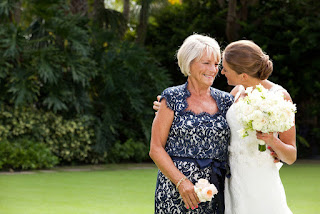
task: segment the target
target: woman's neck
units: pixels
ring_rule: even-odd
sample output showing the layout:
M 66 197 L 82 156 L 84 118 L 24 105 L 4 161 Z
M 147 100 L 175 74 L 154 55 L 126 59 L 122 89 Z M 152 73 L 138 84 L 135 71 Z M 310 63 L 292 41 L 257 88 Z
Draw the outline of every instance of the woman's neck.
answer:
M 193 94 L 199 96 L 203 96 L 210 95 L 210 87 L 207 87 L 209 86 L 199 84 L 197 81 L 192 79 L 193 78 L 188 78 L 188 84 L 187 88 L 191 94 Z

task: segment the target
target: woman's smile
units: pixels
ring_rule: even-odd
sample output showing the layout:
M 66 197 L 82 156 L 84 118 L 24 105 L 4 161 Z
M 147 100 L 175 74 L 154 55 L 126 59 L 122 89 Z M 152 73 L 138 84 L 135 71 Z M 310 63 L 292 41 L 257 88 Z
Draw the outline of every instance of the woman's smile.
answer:
M 196 80 L 202 85 L 211 86 L 218 72 L 218 67 L 219 61 L 216 60 L 212 55 L 210 56 L 205 52 L 201 58 L 197 60 L 196 58 L 192 63 L 190 67 L 190 71 L 191 73 L 190 77 Z

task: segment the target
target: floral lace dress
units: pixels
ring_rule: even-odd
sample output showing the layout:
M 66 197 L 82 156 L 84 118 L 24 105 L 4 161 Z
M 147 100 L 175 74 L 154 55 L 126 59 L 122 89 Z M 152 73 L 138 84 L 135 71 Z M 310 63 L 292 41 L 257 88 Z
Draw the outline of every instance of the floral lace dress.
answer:
M 191 94 L 187 89 L 188 82 L 183 85 L 168 88 L 162 92 L 161 99 L 165 98 L 168 107 L 174 111 L 174 119 L 170 130 L 165 149 L 172 159 L 176 167 L 194 184 L 201 178 L 207 179 L 216 186 L 219 192 L 211 202 L 206 202 L 200 203 L 198 208 L 193 210 L 185 208 L 184 203 L 178 191 L 173 183 L 159 170 L 158 173 L 155 195 L 155 213 L 172 214 L 184 213 L 219 214 L 224 214 L 224 180 L 227 170 L 227 149 L 230 136 L 230 130 L 226 120 L 226 113 L 228 109 L 233 102 L 233 96 L 225 92 L 210 87 L 212 97 L 217 103 L 219 111 L 213 115 L 205 112 L 198 114 L 186 110 L 188 106 L 187 99 Z

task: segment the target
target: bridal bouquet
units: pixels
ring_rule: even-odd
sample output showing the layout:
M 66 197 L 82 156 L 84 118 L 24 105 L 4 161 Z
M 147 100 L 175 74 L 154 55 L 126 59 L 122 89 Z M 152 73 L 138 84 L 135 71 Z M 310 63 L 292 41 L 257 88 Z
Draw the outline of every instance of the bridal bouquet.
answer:
M 211 201 L 214 196 L 214 195 L 218 193 L 218 191 L 214 184 L 210 184 L 208 180 L 204 179 L 199 179 L 197 183 L 195 184 L 194 189 L 201 203 L 202 202 Z
M 284 99 L 284 95 L 281 91 L 271 92 L 264 88 L 261 84 L 256 86 L 256 88 L 248 87 L 245 92 L 248 96 L 238 99 L 240 100 L 236 103 L 238 119 L 243 128 L 238 131 L 239 135 L 243 138 L 249 135 L 250 131 L 259 131 L 264 133 L 277 132 L 283 132 L 289 130 L 294 124 L 294 119 L 296 111 L 296 105 L 291 102 Z M 265 151 L 266 147 L 265 142 L 261 140 L 258 140 L 259 147 L 259 151 Z

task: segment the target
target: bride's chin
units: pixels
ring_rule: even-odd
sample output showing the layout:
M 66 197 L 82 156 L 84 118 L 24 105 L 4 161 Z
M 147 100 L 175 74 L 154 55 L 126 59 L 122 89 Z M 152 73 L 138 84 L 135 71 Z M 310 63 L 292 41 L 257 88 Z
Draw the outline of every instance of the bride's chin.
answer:
M 228 85 L 232 86 L 236 86 L 236 84 L 235 84 L 228 80 L 228 82 L 227 80 Z

